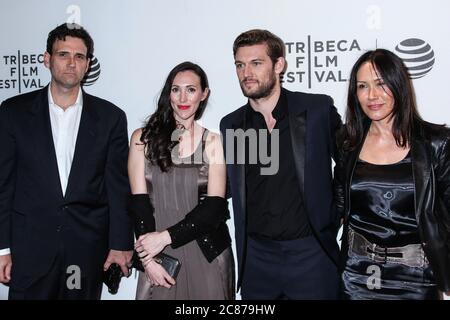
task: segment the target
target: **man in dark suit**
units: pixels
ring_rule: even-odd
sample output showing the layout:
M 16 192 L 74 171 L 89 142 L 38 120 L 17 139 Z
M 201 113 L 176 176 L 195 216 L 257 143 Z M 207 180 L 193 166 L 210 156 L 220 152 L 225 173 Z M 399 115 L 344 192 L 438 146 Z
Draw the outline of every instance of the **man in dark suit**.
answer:
M 284 43 L 280 38 L 266 30 L 251 30 L 238 35 L 233 47 L 236 69 L 242 92 L 248 99 L 248 103 L 222 119 L 220 127 L 224 140 L 229 186 L 233 202 L 238 268 L 238 284 L 243 299 L 337 299 L 338 285 L 337 263 L 338 247 L 336 239 L 339 223 L 332 197 L 332 185 L 331 160 L 335 148 L 334 132 L 342 123 L 330 97 L 289 91 L 281 87 L 280 76 L 286 67 Z
M 132 253 L 133 243 L 132 229 L 126 210 L 126 200 L 129 193 L 127 167 L 128 139 L 125 113 L 109 102 L 85 93 L 81 88 L 81 82 L 88 69 L 93 52 L 93 41 L 85 29 L 75 24 L 62 24 L 49 33 L 43 64 L 51 71 L 51 83 L 43 89 L 11 98 L 3 102 L 0 109 L 0 282 L 10 283 L 9 299 L 100 299 L 102 286 L 102 272 L 113 263 L 118 263 L 127 276 Z

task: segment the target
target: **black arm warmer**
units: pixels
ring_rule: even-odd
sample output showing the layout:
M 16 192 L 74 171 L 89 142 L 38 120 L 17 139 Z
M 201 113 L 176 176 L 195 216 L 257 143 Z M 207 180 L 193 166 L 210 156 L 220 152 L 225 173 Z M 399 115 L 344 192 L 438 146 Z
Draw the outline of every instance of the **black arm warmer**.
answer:
M 216 196 L 208 196 L 191 211 L 186 215 L 184 219 L 167 229 L 172 239 L 172 248 L 177 248 L 183 245 L 214 231 L 219 227 L 221 223 L 226 221 L 230 217 L 228 209 L 228 203 L 226 199 Z
M 150 198 L 148 194 L 134 194 L 129 196 L 128 209 L 129 213 L 133 220 L 136 237 L 137 238 L 141 235 L 146 233 L 155 231 L 154 207 L 151 203 Z

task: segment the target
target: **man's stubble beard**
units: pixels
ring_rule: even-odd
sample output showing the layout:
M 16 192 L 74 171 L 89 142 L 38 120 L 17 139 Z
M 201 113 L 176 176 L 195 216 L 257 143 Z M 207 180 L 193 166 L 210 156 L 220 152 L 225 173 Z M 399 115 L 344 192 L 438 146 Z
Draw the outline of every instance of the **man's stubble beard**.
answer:
M 249 98 L 250 99 L 261 99 L 270 96 L 277 83 L 275 73 L 273 73 L 272 76 L 268 82 L 263 85 L 256 91 L 252 93 L 250 92 L 246 92 L 246 90 L 244 85 L 241 81 L 241 89 L 245 97 Z

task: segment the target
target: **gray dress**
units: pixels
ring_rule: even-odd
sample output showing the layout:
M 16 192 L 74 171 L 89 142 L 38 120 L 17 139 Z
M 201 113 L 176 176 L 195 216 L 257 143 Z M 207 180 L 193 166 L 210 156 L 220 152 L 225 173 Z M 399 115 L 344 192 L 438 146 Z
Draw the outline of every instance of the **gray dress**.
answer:
M 234 261 L 230 247 L 209 263 L 201 251 L 196 241 L 192 241 L 174 250 L 169 246 L 165 248 L 164 252 L 179 259 L 181 263 L 181 268 L 176 280 L 176 285 L 169 289 L 159 286 L 151 286 L 143 272 L 139 272 L 139 276 L 136 296 L 136 300 L 165 299 L 174 300 L 213 299 L 217 300 L 234 299 Z M 199 197 L 206 195 L 208 179 L 208 166 L 206 155 L 203 151 L 207 134 L 205 129 L 202 140 L 192 156 L 179 159 L 166 173 L 162 172 L 158 166 L 154 166 L 146 159 L 145 176 L 147 183 L 147 189 L 155 209 L 156 231 L 164 230 L 182 220 L 198 203 Z

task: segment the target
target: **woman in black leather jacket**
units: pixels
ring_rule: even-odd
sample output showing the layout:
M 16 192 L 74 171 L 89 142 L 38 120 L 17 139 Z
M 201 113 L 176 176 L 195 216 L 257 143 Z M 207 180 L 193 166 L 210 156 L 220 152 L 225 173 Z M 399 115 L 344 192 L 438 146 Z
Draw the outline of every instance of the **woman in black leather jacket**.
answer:
M 379 49 L 362 54 L 353 67 L 349 82 L 346 124 L 338 136 L 339 154 L 335 169 L 335 198 L 344 224 L 341 250 L 342 294 L 343 299 L 440 299 L 440 292 L 450 290 L 450 142 L 450 132 L 447 127 L 426 122 L 417 113 L 413 87 L 406 67 L 401 59 L 388 50 Z

